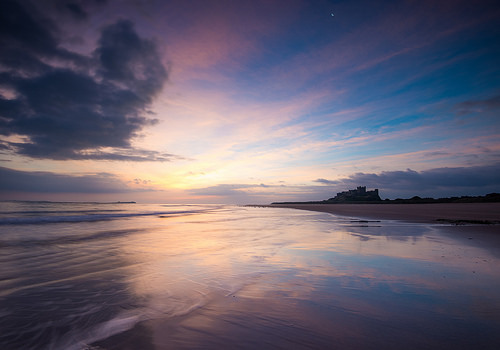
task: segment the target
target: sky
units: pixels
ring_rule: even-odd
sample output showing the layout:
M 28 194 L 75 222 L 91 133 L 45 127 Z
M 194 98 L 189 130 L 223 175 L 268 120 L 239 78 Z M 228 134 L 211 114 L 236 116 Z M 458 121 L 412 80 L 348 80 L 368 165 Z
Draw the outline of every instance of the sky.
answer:
M 479 195 L 500 191 L 500 3 L 496 0 L 345 1 L 307 0 L 87 0 L 0 1 L 0 200 L 124 201 L 179 203 L 263 204 L 278 201 L 322 200 L 357 186 L 379 189 L 382 199 Z

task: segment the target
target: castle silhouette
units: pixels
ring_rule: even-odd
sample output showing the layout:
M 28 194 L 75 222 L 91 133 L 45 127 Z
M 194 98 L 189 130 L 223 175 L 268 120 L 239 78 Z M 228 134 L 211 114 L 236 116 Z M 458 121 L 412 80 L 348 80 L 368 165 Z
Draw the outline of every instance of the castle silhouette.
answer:
M 358 186 L 357 189 L 350 190 L 337 193 L 335 197 L 328 199 L 328 202 L 342 202 L 363 201 L 381 201 L 379 194 L 378 189 L 376 189 L 369 191 L 366 190 L 366 186 Z

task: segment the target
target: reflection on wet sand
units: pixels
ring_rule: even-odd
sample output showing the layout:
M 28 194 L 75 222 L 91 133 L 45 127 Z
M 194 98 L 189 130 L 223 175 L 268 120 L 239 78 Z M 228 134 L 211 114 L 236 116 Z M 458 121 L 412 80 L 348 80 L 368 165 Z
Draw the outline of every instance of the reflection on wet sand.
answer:
M 286 209 L 238 208 L 231 211 L 165 219 L 154 228 L 121 242 L 122 255 L 132 266 L 126 279 L 129 290 L 145 303 L 142 313 L 147 315 L 146 320 L 130 330 L 95 344 L 107 349 L 126 349 L 139 340 L 144 346 L 157 349 L 184 348 L 286 348 L 413 349 L 472 348 L 493 349 L 500 341 L 500 298 L 497 293 L 500 283 L 498 247 L 487 249 L 479 243 L 471 245 L 444 232 L 442 226 L 388 221 L 360 223 L 350 219 L 321 213 L 302 212 Z

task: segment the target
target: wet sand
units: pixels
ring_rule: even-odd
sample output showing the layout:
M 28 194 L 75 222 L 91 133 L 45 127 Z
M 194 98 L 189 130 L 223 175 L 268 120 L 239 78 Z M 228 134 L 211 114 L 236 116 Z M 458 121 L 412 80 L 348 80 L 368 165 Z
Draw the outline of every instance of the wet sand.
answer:
M 496 256 L 500 249 L 500 203 L 445 203 L 423 204 L 307 204 L 273 204 L 269 207 L 286 208 L 322 212 L 365 220 L 394 220 L 422 224 L 439 225 L 441 232 L 461 241 L 468 246 L 478 246 L 483 249 L 492 250 Z
M 400 220 L 412 222 L 431 223 L 447 222 L 451 223 L 456 222 L 462 224 L 467 224 L 467 221 L 486 221 L 494 223 L 500 223 L 500 203 L 445 203 L 423 204 L 310 204 L 305 203 L 301 204 L 272 204 L 271 207 L 290 208 L 330 213 L 338 215 L 372 219 L 395 220 Z M 500 227 L 499 225 L 491 225 L 493 226 Z
M 500 235 L 487 231 L 500 225 L 466 225 L 388 220 L 377 217 L 376 206 L 369 207 L 373 220 L 351 206 L 344 207 L 344 216 L 295 209 L 222 206 L 135 205 L 123 209 L 122 204 L 37 203 L 17 202 L 0 209 L 11 223 L 1 225 L 0 250 L 0 349 L 108 350 L 217 349 L 231 348 L 240 349 L 418 349 L 497 349 L 500 342 L 500 243 Z M 467 215 L 444 215 L 431 205 L 435 217 L 454 219 L 495 219 L 495 205 L 451 206 L 451 214 L 457 214 L 465 210 Z
M 492 242 L 500 236 L 483 231 L 500 225 L 460 225 L 433 223 L 436 217 L 452 220 L 492 220 L 496 218 L 498 205 L 455 205 L 419 206 L 416 211 L 410 206 L 365 205 L 307 206 L 296 208 L 314 211 L 335 210 L 336 216 L 271 207 L 265 208 L 234 208 L 234 213 L 222 212 L 218 216 L 206 215 L 205 219 L 193 216 L 177 219 L 180 224 L 154 234 L 151 242 L 160 248 L 151 258 L 141 249 L 133 255 L 139 244 L 127 241 L 127 257 L 149 261 L 147 269 L 139 267 L 136 277 L 129 279 L 137 291 L 146 296 L 152 285 L 154 293 L 147 298 L 150 308 L 156 310 L 179 301 L 192 305 L 180 313 L 161 312 L 128 330 L 94 343 L 95 349 L 214 349 L 227 348 L 250 349 L 263 348 L 326 349 L 330 348 L 347 349 L 496 349 L 500 339 L 500 306 L 498 302 L 500 245 Z M 173 250 L 184 242 L 187 249 Z M 363 218 L 376 222 L 357 223 Z M 174 235 L 167 234 L 174 228 Z

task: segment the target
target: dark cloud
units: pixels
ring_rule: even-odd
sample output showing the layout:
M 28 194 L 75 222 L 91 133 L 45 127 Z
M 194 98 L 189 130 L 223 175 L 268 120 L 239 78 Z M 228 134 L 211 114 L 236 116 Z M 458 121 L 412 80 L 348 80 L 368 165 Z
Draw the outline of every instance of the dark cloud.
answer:
M 57 174 L 49 172 L 35 172 L 21 171 L 0 167 L 0 192 L 17 192 L 40 193 L 124 193 L 132 191 L 125 183 L 109 173 L 101 173 L 97 174 L 76 176 Z
M 90 13 L 99 10 L 100 5 L 106 4 L 106 0 L 44 0 L 44 8 L 50 11 L 55 12 L 58 17 L 63 16 L 68 16 L 75 20 L 82 21 L 89 19 Z
M 102 32 L 98 47 L 95 52 L 101 67 L 100 71 L 104 79 L 130 87 L 137 93 L 139 97 L 146 99 L 143 103 L 149 103 L 156 92 L 161 89 L 167 76 L 164 68 L 156 51 L 155 45 L 150 41 L 141 39 L 135 32 L 131 22 L 122 20 L 113 25 L 106 27 Z
M 144 127 L 154 125 L 158 120 L 147 117 L 148 108 L 156 95 L 160 92 L 168 76 L 153 42 L 138 36 L 131 21 L 121 20 L 102 29 L 98 45 L 91 57 L 83 56 L 62 48 L 57 35 L 58 29 L 55 24 L 32 9 L 27 10 L 16 1 L 1 1 L 0 6 L 0 65 L 2 69 L 0 75 L 0 135 L 20 135 L 26 137 L 27 142 L 10 143 L 10 147 L 19 154 L 35 158 L 58 159 L 100 159 L 137 161 L 144 160 L 170 160 L 173 155 L 149 151 L 132 149 L 131 141 L 138 136 Z M 83 9 L 75 2 L 69 2 L 70 10 L 83 16 Z
M 72 2 L 66 4 L 66 8 L 71 14 L 75 19 L 83 20 L 88 18 L 88 15 L 86 11 L 82 8 L 80 4 Z
M 333 185 L 331 184 L 335 185 L 339 183 L 338 181 L 334 181 L 321 178 L 319 178 L 313 181 L 316 182 L 327 185 Z
M 432 152 L 427 152 L 424 154 L 425 156 L 430 158 L 446 156 L 450 156 L 450 154 L 449 152 L 437 151 L 430 151 Z
M 381 191 L 381 195 L 388 196 L 424 195 L 433 197 L 463 195 L 480 195 L 492 192 L 500 192 L 500 164 L 492 164 L 494 165 L 468 167 L 438 168 L 421 171 L 420 172 L 409 169 L 405 171 L 392 171 L 382 172 L 378 174 L 370 173 L 357 173 L 345 178 L 337 180 L 317 179 L 316 182 L 329 186 L 334 190 L 341 191 L 353 188 L 360 185 L 364 185 L 370 188 L 379 188 Z
M 139 178 L 135 178 L 133 181 L 134 184 L 139 185 L 148 185 L 152 183 L 152 181 L 150 180 L 144 180 Z
M 3 150 L 9 150 L 11 149 L 8 144 L 7 144 L 0 142 L 0 151 Z
M 497 95 L 487 99 L 477 100 L 471 100 L 460 103 L 456 107 L 459 114 L 464 114 L 482 112 L 492 112 L 500 110 L 500 95 Z

